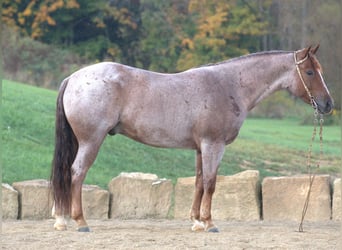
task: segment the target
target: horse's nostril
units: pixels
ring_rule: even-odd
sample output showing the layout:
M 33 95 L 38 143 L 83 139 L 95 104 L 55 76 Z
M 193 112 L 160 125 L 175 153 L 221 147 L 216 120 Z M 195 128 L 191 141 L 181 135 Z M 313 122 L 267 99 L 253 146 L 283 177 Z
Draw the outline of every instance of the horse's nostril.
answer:
M 314 102 L 317 104 L 317 108 L 320 113 L 323 114 L 327 114 L 331 113 L 332 110 L 334 105 L 332 99 L 329 99 L 325 101 L 320 100 L 322 101 L 320 101 L 318 100 Z
M 326 104 L 325 110 L 327 114 L 328 113 L 332 111 L 331 110 L 333 109 L 333 104 L 332 100 L 328 100 Z

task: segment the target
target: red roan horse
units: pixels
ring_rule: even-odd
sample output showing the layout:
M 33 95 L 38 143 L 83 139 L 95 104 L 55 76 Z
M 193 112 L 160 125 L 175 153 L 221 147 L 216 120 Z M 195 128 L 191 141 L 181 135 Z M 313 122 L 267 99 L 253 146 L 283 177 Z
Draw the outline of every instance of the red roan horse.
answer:
M 318 47 L 313 48 L 309 47 L 295 52 L 275 51 L 257 53 L 173 74 L 161 74 L 110 62 L 99 63 L 82 69 L 74 73 L 62 82 L 57 100 L 56 123 L 56 141 L 51 178 L 54 200 L 55 230 L 66 230 L 65 216 L 69 216 L 77 222 L 79 231 L 90 231 L 82 213 L 81 195 L 82 185 L 88 170 L 92 165 L 107 134 L 121 134 L 148 145 L 167 148 L 184 148 L 196 150 L 196 175 L 195 192 L 190 214 L 193 224 L 192 231 L 202 230 L 213 232 L 219 231 L 212 222 L 211 211 L 212 196 L 215 190 L 217 170 L 226 146 L 234 141 L 249 111 L 263 99 L 278 89 L 285 89 L 305 102 L 310 104 L 321 113 L 329 113 L 333 106 L 333 101 L 323 80 L 321 67 L 315 55 Z

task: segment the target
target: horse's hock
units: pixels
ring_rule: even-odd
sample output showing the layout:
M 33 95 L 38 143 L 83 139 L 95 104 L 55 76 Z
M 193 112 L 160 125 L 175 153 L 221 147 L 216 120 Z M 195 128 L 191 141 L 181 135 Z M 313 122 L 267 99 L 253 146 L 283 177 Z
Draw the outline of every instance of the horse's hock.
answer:
M 263 215 L 263 220 L 286 220 L 299 221 L 301 220 L 302 212 L 309 188 L 309 179 L 307 175 L 303 176 L 279 177 L 266 177 L 263 181 L 262 185 Z M 331 219 L 331 197 L 330 176 L 326 175 L 319 175 L 315 177 L 311 190 L 307 211 L 304 219 L 311 221 L 323 221 Z
M 260 193 L 259 172 L 254 170 L 249 170 L 230 176 L 217 176 L 216 188 L 212 204 L 212 217 L 215 219 L 226 220 L 249 221 L 260 220 Z M 189 212 L 191 207 L 194 191 L 195 177 L 190 177 L 186 178 L 179 178 L 176 185 L 175 192 L 175 206 L 174 217 L 180 219 L 189 218 Z
M 168 216 L 171 205 L 171 199 L 173 191 L 173 186 L 171 180 L 159 179 L 157 175 L 140 173 L 121 173 L 120 175 L 112 179 L 108 185 L 112 200 L 111 204 L 110 215 L 111 218 L 144 218 L 148 217 L 159 218 L 165 218 Z

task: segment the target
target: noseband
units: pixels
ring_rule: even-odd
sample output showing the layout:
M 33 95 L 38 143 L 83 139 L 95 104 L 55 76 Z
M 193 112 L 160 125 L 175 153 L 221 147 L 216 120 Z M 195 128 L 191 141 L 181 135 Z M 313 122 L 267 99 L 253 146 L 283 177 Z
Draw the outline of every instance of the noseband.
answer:
M 306 85 L 302 75 L 300 71 L 299 66 L 301 64 L 308 59 L 308 53 L 302 60 L 298 61 L 297 60 L 296 56 L 296 52 L 294 52 L 294 62 L 295 60 L 296 69 L 299 75 L 301 81 L 310 99 L 311 104 L 314 109 L 317 110 L 317 104 L 314 99 L 314 98 Z

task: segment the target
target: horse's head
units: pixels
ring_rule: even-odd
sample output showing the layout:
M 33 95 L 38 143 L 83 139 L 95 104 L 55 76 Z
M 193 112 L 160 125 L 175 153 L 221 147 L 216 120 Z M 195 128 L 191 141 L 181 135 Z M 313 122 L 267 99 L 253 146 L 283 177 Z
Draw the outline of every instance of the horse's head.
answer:
M 331 113 L 333 106 L 333 100 L 326 85 L 322 76 L 322 68 L 315 55 L 320 45 L 318 45 L 314 48 L 309 47 L 301 50 L 294 53 L 294 58 L 297 71 L 297 79 L 295 85 L 295 95 L 301 98 L 304 102 L 309 103 L 321 113 Z

